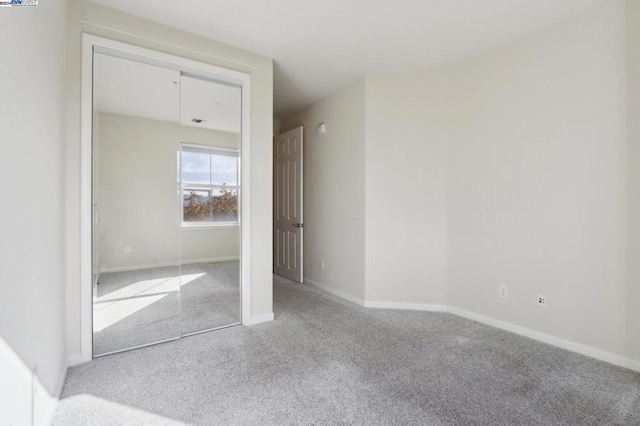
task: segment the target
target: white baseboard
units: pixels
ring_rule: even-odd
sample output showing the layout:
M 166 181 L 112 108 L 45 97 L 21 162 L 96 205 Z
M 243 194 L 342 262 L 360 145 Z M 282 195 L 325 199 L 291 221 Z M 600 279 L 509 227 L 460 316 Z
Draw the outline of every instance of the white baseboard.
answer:
M 66 379 L 69 366 L 68 362 L 65 362 L 61 375 L 60 379 L 53 394 L 43 417 L 42 425 L 51 425 L 63 390 Z
M 491 326 L 549 344 L 564 349 L 597 359 L 605 362 L 632 370 L 640 372 L 640 361 L 633 360 L 629 358 L 589 346 L 555 336 L 482 315 L 449 306 L 448 311 L 453 314 Z
M 362 299 L 356 297 L 334 289 L 325 285 L 312 280 L 305 277 L 304 282 L 309 284 L 319 289 L 336 296 L 361 306 L 365 306 L 365 301 Z
M 226 257 L 207 258 L 201 259 L 184 260 L 179 263 L 177 262 L 169 262 L 152 264 L 140 265 L 117 267 L 105 267 L 100 269 L 98 273 L 123 272 L 148 269 L 164 267 L 169 267 L 188 264 L 208 263 L 230 261 L 234 261 L 239 260 L 239 256 L 228 256 Z
M 408 303 L 362 300 L 309 279 L 305 277 L 304 281 L 321 290 L 367 308 L 415 310 L 419 311 L 446 312 L 520 335 L 587 356 L 621 367 L 640 372 L 640 361 L 582 344 L 496 319 L 447 305 Z
M 272 311 L 271 313 L 265 314 L 260 315 L 249 318 L 249 320 L 243 325 L 249 326 L 256 325 L 261 323 L 268 322 L 274 320 L 274 314 Z
M 83 358 L 82 354 L 72 354 L 67 357 L 67 365 L 68 367 L 72 367 L 83 363 L 86 362 Z
M 398 302 L 392 302 L 376 301 L 364 300 L 364 306 L 368 308 L 388 309 L 409 310 L 421 311 L 438 312 L 447 312 L 447 305 L 431 304 L 408 303 Z

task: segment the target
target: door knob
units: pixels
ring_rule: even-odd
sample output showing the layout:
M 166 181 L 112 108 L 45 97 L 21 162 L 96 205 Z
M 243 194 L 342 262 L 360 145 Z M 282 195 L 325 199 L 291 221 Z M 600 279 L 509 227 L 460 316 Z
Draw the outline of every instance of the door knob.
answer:
M 297 224 L 293 224 L 293 226 L 299 228 L 303 228 L 304 225 L 301 223 L 295 223 Z

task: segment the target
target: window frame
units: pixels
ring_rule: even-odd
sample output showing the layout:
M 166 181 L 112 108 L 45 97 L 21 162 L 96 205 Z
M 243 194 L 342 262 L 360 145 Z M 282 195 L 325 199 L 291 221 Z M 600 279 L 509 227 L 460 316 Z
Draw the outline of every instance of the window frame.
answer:
M 239 227 L 241 223 L 241 188 L 240 184 L 241 174 L 241 170 L 240 166 L 241 156 L 240 149 L 207 145 L 188 143 L 181 143 L 179 162 L 179 177 L 181 200 L 181 227 L 186 229 L 193 228 Z M 183 182 L 183 152 L 191 152 L 204 151 L 212 156 L 219 152 L 226 152 L 234 155 L 228 155 L 236 158 L 236 185 L 229 185 Z M 184 197 L 185 191 L 205 191 L 209 192 L 210 203 L 213 203 L 213 198 L 215 193 L 223 189 L 230 190 L 236 192 L 237 207 L 236 221 L 213 221 L 213 207 L 211 204 L 211 217 L 209 221 L 196 221 L 188 222 L 184 220 Z M 211 163 L 209 167 L 211 171 Z

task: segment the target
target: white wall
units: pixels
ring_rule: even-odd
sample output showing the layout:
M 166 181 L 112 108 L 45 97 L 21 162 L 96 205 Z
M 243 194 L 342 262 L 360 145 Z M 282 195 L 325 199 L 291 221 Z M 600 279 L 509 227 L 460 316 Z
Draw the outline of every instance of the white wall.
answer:
M 181 228 L 179 205 L 181 199 L 176 197 L 176 159 L 181 137 L 183 142 L 226 148 L 239 148 L 241 138 L 239 134 L 185 126 L 165 121 L 154 120 L 109 113 L 100 113 L 98 143 L 94 145 L 99 153 L 97 162 L 96 199 L 100 213 L 98 240 L 101 271 L 144 268 L 156 265 L 166 265 L 199 260 L 239 258 L 239 226 Z M 124 247 L 131 247 L 131 252 L 126 255 Z
M 68 116 L 67 124 L 68 140 L 66 155 L 67 163 L 74 166 L 68 167 L 66 177 L 66 244 L 68 286 L 67 297 L 68 351 L 72 354 L 79 354 L 81 346 L 80 325 L 80 229 L 80 196 L 79 192 L 80 168 L 80 79 L 81 38 L 84 26 L 88 33 L 211 64 L 249 73 L 251 77 L 251 222 L 251 281 L 252 285 L 251 316 L 255 317 L 272 314 L 272 207 L 272 179 L 273 71 L 272 59 L 126 14 L 82 0 L 71 0 L 70 19 L 67 36 L 69 73 L 68 80 L 69 85 L 67 102 Z
M 449 304 L 455 307 L 621 355 L 626 354 L 625 315 L 625 181 L 623 15 L 618 3 L 610 3 L 576 20 L 455 66 L 448 71 L 451 81 L 450 149 L 448 166 L 449 270 Z M 537 308 L 536 299 L 539 292 L 548 296 L 548 309 Z M 509 286 L 509 300 L 497 298 L 500 285 Z
M 365 110 L 365 200 L 366 238 L 349 247 L 340 247 L 342 233 L 333 233 L 329 223 L 314 224 L 313 233 L 306 233 L 305 249 L 312 252 L 309 275 L 318 274 L 315 247 L 331 247 L 344 258 L 366 252 L 365 300 L 388 306 L 403 304 L 447 305 L 455 312 L 503 326 L 621 364 L 640 369 L 640 267 L 637 261 L 640 251 L 640 126 L 634 118 L 640 109 L 640 7 L 636 2 L 610 1 L 572 20 L 465 61 L 434 71 L 367 75 L 364 102 L 356 107 Z M 305 156 L 305 196 L 326 200 L 325 185 L 350 165 L 339 164 L 312 143 Z M 318 122 L 326 121 L 331 136 L 330 115 L 345 114 L 345 106 L 329 102 L 347 96 L 348 88 L 294 116 L 283 121 L 283 130 L 302 123 L 312 135 Z M 318 207 L 324 218 L 341 214 L 341 202 Z M 331 156 L 350 148 L 360 155 L 362 142 L 346 140 Z M 548 308 L 540 308 L 535 304 L 539 292 L 548 296 Z M 498 298 L 499 286 L 509 286 L 509 299 Z M 354 187 L 351 197 L 360 201 L 362 187 Z M 337 288 L 352 296 L 336 276 Z M 355 161 L 354 172 L 360 173 L 361 162 Z M 321 164 L 323 173 L 313 172 Z
M 64 281 L 63 258 L 63 168 L 65 76 L 64 72 L 66 3 L 62 1 L 47 1 L 34 8 L 4 8 L 0 14 L 0 37 L 3 41 L 0 51 L 0 97 L 3 107 L 0 116 L 0 139 L 2 143 L 0 193 L 3 200 L 0 208 L 0 424 L 45 424 L 63 374 L 65 363 Z M 36 396 L 32 420 L 32 370 L 37 367 L 40 388 Z
M 446 302 L 447 244 L 446 207 L 446 147 L 447 143 L 446 78 L 442 73 L 412 73 L 371 75 L 347 87 L 300 112 L 281 120 L 283 131 L 300 125 L 304 126 L 305 149 L 304 164 L 305 279 L 356 301 L 426 304 L 442 304 Z M 327 134 L 317 135 L 317 125 L 323 122 L 327 125 Z M 320 268 L 321 259 L 325 259 L 325 270 Z
M 126 267 L 134 268 L 157 264 L 177 263 L 180 256 L 180 238 L 178 208 L 176 193 L 176 159 L 179 142 L 179 124 L 106 113 L 100 113 L 100 123 L 97 165 L 98 170 L 96 187 L 98 195 L 94 200 L 99 209 L 98 238 L 99 243 L 98 250 L 101 272 Z M 131 246 L 131 254 L 125 254 L 124 246 Z
M 447 211 L 446 174 L 447 130 L 446 111 L 447 97 L 446 76 L 441 73 L 410 72 L 372 75 L 366 77 L 366 301 L 427 304 L 444 304 L 446 300 L 447 244 Z
M 446 77 L 436 72 L 428 76 L 420 72 L 411 73 L 370 75 L 301 111 L 281 120 L 281 130 L 285 131 L 300 125 L 304 127 L 304 216 L 305 227 L 304 258 L 305 280 L 359 303 L 370 302 L 387 302 L 421 304 L 444 304 L 446 300 L 446 205 L 446 146 L 447 142 L 446 101 Z M 327 133 L 319 136 L 316 130 L 318 123 L 326 123 Z M 321 259 L 325 261 L 325 270 L 320 267 Z
M 626 330 L 627 352 L 630 357 L 640 360 L 640 224 L 640 118 L 640 63 L 640 2 L 633 0 L 627 0 L 625 13 L 626 23 L 627 87 L 627 167 L 628 177 L 627 200 L 627 215 L 628 253 L 627 260 L 628 272 L 626 313 L 627 317 Z
M 365 84 L 364 79 L 354 83 L 304 110 L 282 120 L 281 132 L 304 125 L 304 278 L 355 300 L 364 300 L 364 238 L 365 190 L 364 183 L 365 163 L 364 141 L 365 135 L 364 118 Z M 324 121 L 327 129 L 325 134 L 317 134 L 316 127 Z M 325 262 L 325 270 L 319 268 L 322 258 Z

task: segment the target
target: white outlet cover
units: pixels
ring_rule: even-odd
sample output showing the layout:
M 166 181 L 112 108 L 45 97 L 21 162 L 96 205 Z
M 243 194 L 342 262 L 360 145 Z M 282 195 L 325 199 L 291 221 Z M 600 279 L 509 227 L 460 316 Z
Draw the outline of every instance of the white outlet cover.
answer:
M 537 301 L 537 305 L 540 307 L 546 308 L 547 306 L 547 296 L 543 294 L 538 294 Z
M 501 286 L 499 289 L 499 297 L 502 298 L 507 299 L 508 297 L 508 287 L 506 286 Z

